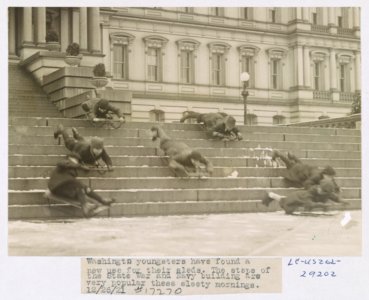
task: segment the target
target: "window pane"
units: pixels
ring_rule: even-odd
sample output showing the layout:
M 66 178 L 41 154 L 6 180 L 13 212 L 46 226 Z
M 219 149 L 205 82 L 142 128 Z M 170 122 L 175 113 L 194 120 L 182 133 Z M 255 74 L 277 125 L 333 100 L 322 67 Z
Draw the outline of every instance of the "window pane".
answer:
M 159 61 L 160 49 L 154 48 L 149 48 L 148 51 L 148 80 L 155 81 L 159 81 Z
M 340 89 L 343 93 L 345 90 L 345 65 L 341 64 L 340 67 Z
M 250 73 L 249 74 L 250 76 L 250 80 L 246 82 L 246 87 L 249 87 L 250 85 L 251 79 L 252 81 L 253 76 L 251 68 L 251 63 L 252 59 L 250 57 L 246 56 L 242 56 L 242 64 L 241 69 L 242 67 L 241 73 L 244 72 Z
M 277 60 L 272 60 L 272 88 L 274 89 L 278 89 L 279 87 L 279 61 Z
M 248 12 L 248 8 L 244 8 L 243 12 L 244 10 L 244 18 L 247 19 L 249 18 Z
M 192 83 L 192 79 L 193 65 L 192 67 L 193 53 L 190 51 L 181 51 L 181 81 L 184 83 Z
M 125 45 L 113 45 L 113 60 L 114 60 L 113 64 L 113 68 L 114 76 L 118 78 L 126 78 L 126 69 L 125 71 L 126 65 L 126 57 L 127 53 Z

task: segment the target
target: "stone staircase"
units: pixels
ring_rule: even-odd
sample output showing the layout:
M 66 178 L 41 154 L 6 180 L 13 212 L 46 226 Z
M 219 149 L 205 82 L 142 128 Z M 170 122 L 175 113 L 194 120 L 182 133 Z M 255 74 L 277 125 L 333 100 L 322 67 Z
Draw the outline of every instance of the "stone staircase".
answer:
M 149 134 L 152 123 L 128 123 L 116 130 L 91 127 L 85 120 L 73 119 L 18 117 L 10 116 L 9 123 L 9 219 L 80 217 L 80 211 L 67 205 L 48 202 L 42 197 L 47 185 L 48 176 L 55 165 L 66 153 L 65 147 L 53 138 L 54 129 L 59 122 L 68 128 L 76 127 L 83 136 L 95 135 L 105 137 L 105 144 L 115 166 L 114 172 L 99 174 L 96 170 L 89 173 L 80 172 L 81 179 L 104 196 L 113 196 L 118 200 L 104 216 L 118 216 L 187 214 L 276 211 L 280 207 L 275 203 L 267 208 L 260 203 L 266 189 L 285 195 L 295 189 L 283 186 L 282 176 L 285 168 L 273 165 L 270 159 L 271 150 L 291 151 L 308 163 L 319 166 L 331 165 L 337 170 L 337 182 L 342 188 L 342 196 L 351 203 L 349 209 L 361 209 L 361 139 L 359 130 L 316 128 L 240 126 L 245 141 L 229 142 L 206 140 L 205 135 L 198 124 L 163 124 L 164 130 L 172 137 L 184 141 L 190 146 L 199 150 L 214 163 L 215 169 L 213 177 L 206 179 L 174 178 L 166 164 L 166 159 L 151 140 Z
M 49 101 L 46 94 L 34 80 L 30 74 L 29 74 L 17 64 L 8 64 L 9 84 L 9 115 L 13 116 L 36 117 L 60 117 L 62 116 L 54 104 Z

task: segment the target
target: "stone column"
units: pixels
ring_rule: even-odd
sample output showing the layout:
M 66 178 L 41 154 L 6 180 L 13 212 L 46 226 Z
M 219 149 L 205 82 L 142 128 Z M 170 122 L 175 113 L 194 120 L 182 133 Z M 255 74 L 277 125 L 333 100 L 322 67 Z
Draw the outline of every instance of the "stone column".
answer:
M 323 7 L 322 9 L 321 7 L 322 16 L 322 20 L 320 21 L 322 21 L 321 25 L 327 26 L 328 22 L 328 9 L 327 7 Z
M 46 30 L 46 8 L 44 7 L 39 7 L 37 8 L 36 9 L 37 24 L 36 29 L 36 41 L 37 45 L 43 46 L 45 44 Z
M 359 51 L 358 50 L 355 54 L 355 90 L 356 92 L 360 92 L 361 88 L 361 55 Z
M 100 35 L 101 37 L 100 31 L 99 8 L 97 7 L 90 7 L 92 8 L 88 8 L 88 25 L 89 23 L 88 30 L 88 48 L 90 52 L 95 53 L 101 53 L 101 40 Z
M 24 7 L 23 10 L 23 40 L 22 38 L 23 45 L 33 45 L 33 41 L 32 18 L 32 7 Z
M 354 7 L 353 10 L 353 25 L 354 29 L 356 29 L 360 28 L 360 8 L 358 7 Z
M 83 52 L 87 52 L 88 47 L 87 40 L 88 33 L 87 32 L 87 8 L 85 7 L 81 7 L 80 10 L 79 23 L 80 21 L 79 31 L 79 35 L 80 43 L 79 41 L 80 47 L 80 51 Z
M 302 18 L 304 22 L 308 22 L 309 18 L 309 8 L 305 7 L 303 7 L 302 10 Z
M 330 49 L 330 87 L 331 91 L 337 91 L 337 76 L 336 72 L 337 68 L 336 63 L 336 54 L 335 49 Z
M 9 43 L 8 47 L 9 55 L 15 55 L 16 53 L 16 49 L 15 30 L 15 8 L 12 8 L 12 7 L 8 9 L 9 18 L 8 23 L 9 21 L 9 32 L 8 43 Z
M 61 48 L 61 52 L 65 52 L 67 47 L 68 47 L 69 41 L 69 19 L 68 8 L 63 7 L 63 8 L 60 9 L 61 19 L 61 35 L 60 40 Z
M 360 8 L 358 7 L 354 7 L 353 10 L 353 25 L 354 33 L 356 37 L 360 38 Z
M 336 26 L 336 18 L 335 20 L 336 16 L 335 9 L 334 7 L 329 7 L 328 10 L 328 25 L 331 26 Z
M 79 9 L 77 8 L 72 8 L 72 42 L 78 43 L 79 45 L 80 41 L 80 35 L 79 37 L 80 29 L 80 25 Z
M 310 61 L 309 48 L 305 46 L 304 49 L 304 85 L 305 87 L 309 87 L 311 86 L 311 82 Z
M 302 20 L 302 7 L 297 7 L 295 8 L 296 14 L 296 20 Z
M 303 66 L 304 68 L 303 55 L 303 49 L 301 45 L 297 45 L 296 47 L 297 57 L 297 85 L 298 87 L 302 87 L 304 84 L 303 79 L 304 73 Z
M 333 34 L 337 34 L 337 27 L 336 12 L 336 8 L 332 7 L 329 7 L 328 10 L 328 19 L 329 33 Z

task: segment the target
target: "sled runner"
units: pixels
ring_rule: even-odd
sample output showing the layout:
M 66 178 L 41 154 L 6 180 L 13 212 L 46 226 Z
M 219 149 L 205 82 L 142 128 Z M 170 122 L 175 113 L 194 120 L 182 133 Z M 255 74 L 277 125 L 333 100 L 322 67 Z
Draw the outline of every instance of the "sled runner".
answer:
M 44 198 L 48 201 L 49 207 L 52 202 L 66 204 L 78 209 L 82 210 L 82 208 L 80 202 L 63 197 L 55 195 L 56 194 L 51 193 L 51 191 L 47 190 L 44 195 Z M 86 196 L 88 202 L 99 205 L 93 210 L 93 214 L 90 216 L 94 216 L 104 211 L 109 210 L 110 206 L 104 205 L 100 203 L 96 200 Z

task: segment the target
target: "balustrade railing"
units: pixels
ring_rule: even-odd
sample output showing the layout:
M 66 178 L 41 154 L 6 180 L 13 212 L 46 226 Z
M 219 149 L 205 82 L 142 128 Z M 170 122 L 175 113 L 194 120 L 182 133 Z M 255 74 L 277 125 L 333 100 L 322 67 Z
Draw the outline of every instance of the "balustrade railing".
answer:
M 311 30 L 315 32 L 325 33 L 329 33 L 329 28 L 328 26 L 313 24 L 311 26 Z
M 323 119 L 319 120 L 304 122 L 296 123 L 292 123 L 284 125 L 282 126 L 303 127 L 314 127 L 335 128 L 360 129 L 361 119 L 361 114 L 354 114 L 349 116 L 336 118 Z
M 356 94 L 355 93 L 347 92 L 340 92 L 340 101 L 343 102 L 353 102 L 355 98 Z
M 327 100 L 331 100 L 331 92 L 327 91 L 322 91 L 316 90 L 314 91 L 313 92 L 313 99 L 320 99 Z
M 338 28 L 337 31 L 338 34 L 341 35 L 353 35 L 354 32 L 353 29 L 347 28 Z

